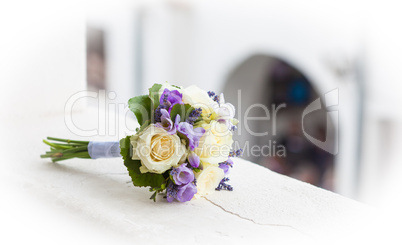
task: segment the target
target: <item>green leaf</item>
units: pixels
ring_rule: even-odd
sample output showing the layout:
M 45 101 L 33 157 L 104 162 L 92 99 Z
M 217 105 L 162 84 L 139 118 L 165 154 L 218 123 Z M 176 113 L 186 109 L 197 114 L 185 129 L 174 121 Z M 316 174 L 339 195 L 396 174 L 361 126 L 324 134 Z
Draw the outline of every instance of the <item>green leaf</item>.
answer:
M 165 179 L 162 174 L 148 173 L 141 173 L 139 169 L 141 165 L 141 160 L 132 160 L 132 149 L 130 141 L 131 136 L 127 136 L 127 137 L 120 140 L 121 155 L 122 155 L 124 161 L 124 165 L 126 166 L 130 176 L 134 185 L 134 186 L 145 187 L 149 187 L 156 188 L 161 187 L 163 183 L 164 185 Z
M 143 131 L 144 129 L 150 125 L 150 120 L 146 120 L 137 131 L 137 133 L 139 133 Z
M 178 89 L 182 89 L 180 87 L 175 85 L 170 85 L 173 87 L 177 88 Z
M 153 104 L 153 105 L 152 109 L 154 110 L 158 107 L 160 103 L 159 102 L 160 96 L 159 92 L 162 86 L 161 84 L 154 84 L 149 90 L 149 96 Z
M 151 119 L 151 107 L 152 109 L 151 103 L 151 99 L 146 95 L 143 95 L 135 97 L 131 98 L 128 102 L 128 105 L 130 109 L 135 115 L 139 124 L 143 125 L 146 121 Z
M 180 115 L 180 121 L 182 122 L 186 120 L 191 112 L 195 109 L 188 104 L 175 104 L 172 108 L 170 113 L 171 119 L 174 123 L 177 115 Z

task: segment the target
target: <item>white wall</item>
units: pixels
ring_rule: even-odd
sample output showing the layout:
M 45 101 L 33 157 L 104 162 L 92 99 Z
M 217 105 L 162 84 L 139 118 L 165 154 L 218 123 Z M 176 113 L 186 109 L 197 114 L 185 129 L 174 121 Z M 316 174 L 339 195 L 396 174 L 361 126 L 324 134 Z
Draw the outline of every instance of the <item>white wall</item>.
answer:
M 77 8 L 75 1 L 69 2 L 37 1 L 39 2 L 27 2 L 22 5 L 5 3 L 0 8 L 0 27 L 1 31 L 0 46 L 0 79 L 2 86 L 0 100 L 1 111 L 6 110 L 8 115 L 19 118 L 41 117 L 54 113 L 63 113 L 65 103 L 72 94 L 86 89 L 85 74 L 85 41 L 84 8 Z
M 339 106 L 341 134 L 340 153 L 338 157 L 337 172 L 338 180 L 337 191 L 348 196 L 353 196 L 352 186 L 356 184 L 354 168 L 357 157 L 357 140 L 356 85 L 350 76 L 340 78 L 334 74 L 333 69 L 349 69 L 349 67 L 337 67 L 345 61 L 353 62 L 360 50 L 361 33 L 359 32 L 361 24 L 355 8 L 343 8 L 337 3 L 328 4 L 307 2 L 289 4 L 289 1 L 264 3 L 260 2 L 246 2 L 236 3 L 224 1 L 211 3 L 210 1 L 191 1 L 186 3 L 171 1 L 167 3 L 147 6 L 144 55 L 146 59 L 144 72 L 147 86 L 159 80 L 167 80 L 185 86 L 196 84 L 205 89 L 220 92 L 229 75 L 238 64 L 255 54 L 273 55 L 282 58 L 304 72 L 313 81 L 321 96 L 335 88 L 340 88 L 339 94 L 342 99 Z M 337 18 L 342 15 L 342 19 Z
M 317 89 L 323 94 L 335 88 L 339 88 L 339 118 L 340 136 L 339 153 L 337 157 L 337 191 L 348 196 L 358 197 L 357 192 L 352 187 L 360 183 L 360 189 L 370 189 L 368 183 L 376 183 L 377 175 L 375 170 L 381 167 L 373 154 L 381 155 L 378 151 L 378 144 L 371 144 L 367 142 L 384 142 L 380 134 L 372 133 L 378 131 L 379 124 L 385 120 L 397 125 L 401 114 L 395 112 L 395 105 L 402 104 L 399 94 L 401 77 L 398 66 L 401 58 L 401 38 L 397 34 L 397 23 L 401 23 L 397 6 L 388 2 L 370 3 L 363 1 L 236 1 L 205 1 L 126 1 L 119 6 L 111 2 L 100 16 L 108 19 L 104 24 L 108 31 L 110 66 L 108 76 L 110 84 L 124 103 L 126 98 L 145 92 L 153 83 L 167 81 L 185 86 L 196 84 L 205 89 L 220 92 L 226 80 L 235 67 L 253 54 L 263 54 L 281 57 L 302 71 L 314 82 Z M 362 152 L 362 168 L 360 180 L 355 170 L 358 160 L 358 120 L 360 116 L 358 105 L 360 89 L 356 76 L 363 78 L 365 89 L 365 107 Z M 141 53 L 143 62 L 140 68 L 134 59 L 138 38 L 135 33 L 139 13 L 143 14 L 142 23 L 142 40 Z M 356 75 L 355 67 L 361 70 Z M 137 68 L 142 71 L 139 78 Z

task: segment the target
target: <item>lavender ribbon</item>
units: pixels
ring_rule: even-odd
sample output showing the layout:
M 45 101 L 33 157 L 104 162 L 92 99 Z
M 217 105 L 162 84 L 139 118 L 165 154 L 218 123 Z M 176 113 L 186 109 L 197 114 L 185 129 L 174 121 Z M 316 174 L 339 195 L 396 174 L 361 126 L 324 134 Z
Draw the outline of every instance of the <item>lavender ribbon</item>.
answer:
M 92 159 L 103 158 L 108 158 L 121 157 L 120 150 L 119 142 L 118 141 L 114 142 L 98 142 L 91 141 L 88 145 L 88 152 L 90 156 Z

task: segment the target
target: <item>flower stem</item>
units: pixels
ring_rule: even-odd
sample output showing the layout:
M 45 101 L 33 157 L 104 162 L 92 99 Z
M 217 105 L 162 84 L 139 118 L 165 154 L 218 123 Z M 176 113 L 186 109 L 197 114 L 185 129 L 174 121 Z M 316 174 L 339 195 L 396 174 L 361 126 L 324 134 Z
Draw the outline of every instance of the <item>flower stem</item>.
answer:
M 51 158 L 52 162 L 54 162 L 76 158 L 83 158 L 87 159 L 91 158 L 89 155 L 87 147 L 88 147 L 89 141 L 79 141 L 75 140 L 63 139 L 51 137 L 47 137 L 47 140 L 43 140 L 44 143 L 50 146 L 50 151 L 47 151 L 46 154 L 40 155 L 41 158 Z M 49 142 L 54 141 L 56 142 Z
M 81 141 L 66 139 L 57 138 L 53 137 L 47 137 L 48 140 L 50 140 L 69 143 L 85 144 L 89 144 L 89 141 Z

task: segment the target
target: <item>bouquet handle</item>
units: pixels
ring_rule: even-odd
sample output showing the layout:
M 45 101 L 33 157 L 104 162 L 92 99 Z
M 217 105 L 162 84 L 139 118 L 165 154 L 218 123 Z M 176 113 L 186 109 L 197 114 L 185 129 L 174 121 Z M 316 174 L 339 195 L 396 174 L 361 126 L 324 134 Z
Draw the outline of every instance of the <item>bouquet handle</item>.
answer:
M 120 145 L 118 141 L 104 142 L 100 142 L 91 141 L 88 145 L 88 152 L 89 154 L 92 159 L 104 158 L 108 158 L 121 157 L 120 150 Z
M 118 141 L 107 142 L 85 141 L 81 141 L 66 139 L 57 138 L 51 137 L 47 137 L 47 140 L 43 140 L 44 143 L 50 146 L 50 151 L 47 151 L 46 154 L 41 155 L 41 158 L 51 158 L 53 162 L 71 159 L 72 158 L 78 158 L 91 159 L 106 158 L 121 157 L 120 152 L 120 147 Z

